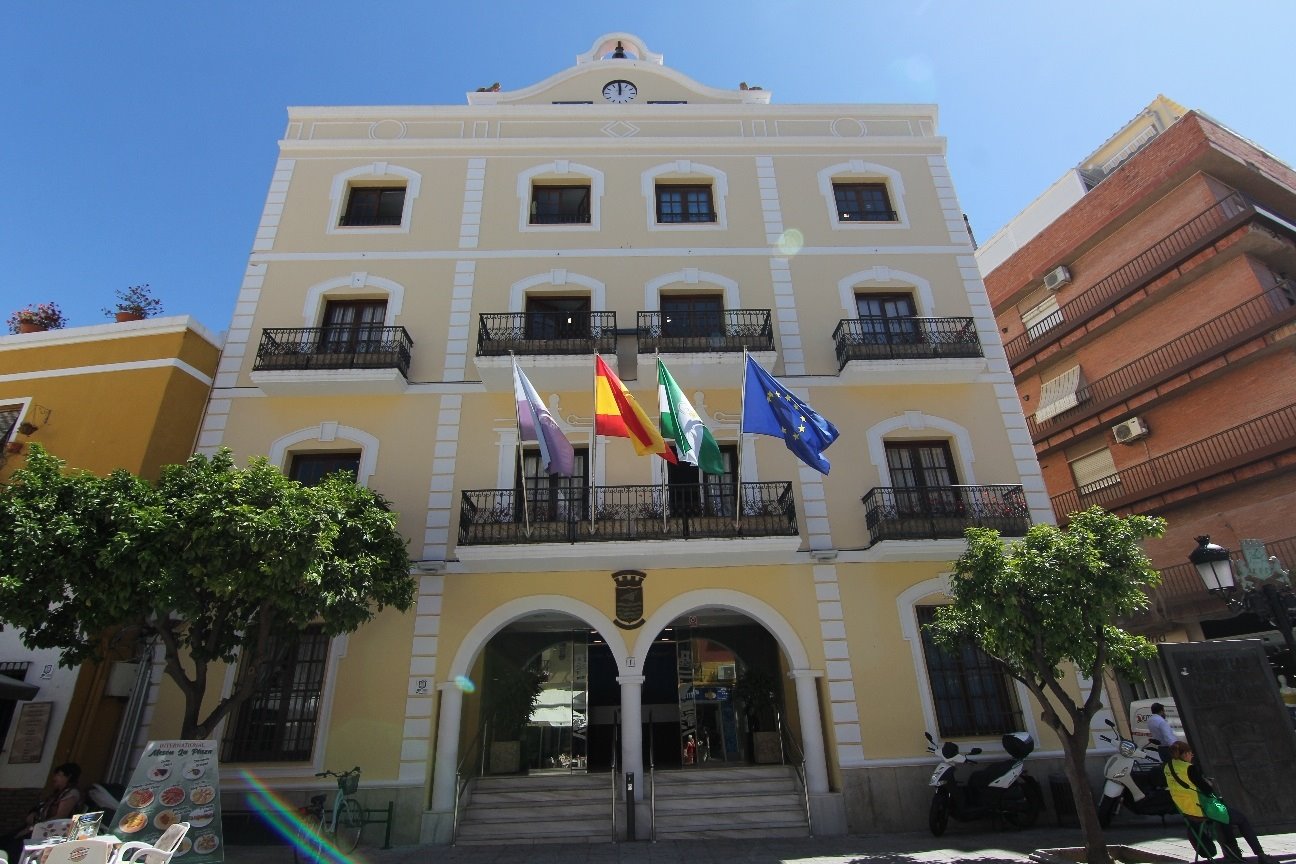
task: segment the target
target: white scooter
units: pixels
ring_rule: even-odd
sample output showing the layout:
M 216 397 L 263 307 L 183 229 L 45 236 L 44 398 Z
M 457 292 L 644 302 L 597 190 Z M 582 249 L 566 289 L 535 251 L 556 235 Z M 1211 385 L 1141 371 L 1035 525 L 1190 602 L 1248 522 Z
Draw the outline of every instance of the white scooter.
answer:
M 1156 750 L 1158 743 L 1154 737 L 1143 747 L 1137 746 L 1134 741 L 1120 735 L 1112 721 L 1107 722 L 1116 736 L 1099 735 L 1100 739 L 1117 745 L 1117 752 L 1108 759 L 1104 767 L 1105 781 L 1102 796 L 1098 806 L 1100 825 L 1106 829 L 1122 807 L 1136 814 L 1162 816 L 1173 815 L 1177 812 L 1166 785 L 1162 765 Z
M 1011 733 L 1003 736 L 1001 740 L 1009 759 L 993 763 L 972 773 L 965 785 L 958 782 L 955 769 L 961 764 L 976 764 L 970 757 L 981 754 L 981 748 L 972 747 L 965 756 L 956 743 L 949 740 L 938 746 L 931 734 L 926 732 L 929 752 L 938 753 L 941 758 L 928 783 L 935 789 L 929 812 L 929 827 L 935 837 L 945 833 L 950 817 L 960 822 L 989 818 L 1020 828 L 1028 828 L 1035 823 L 1042 808 L 1042 795 L 1038 782 L 1025 773 L 1024 759 L 1034 748 L 1033 739 L 1025 733 Z

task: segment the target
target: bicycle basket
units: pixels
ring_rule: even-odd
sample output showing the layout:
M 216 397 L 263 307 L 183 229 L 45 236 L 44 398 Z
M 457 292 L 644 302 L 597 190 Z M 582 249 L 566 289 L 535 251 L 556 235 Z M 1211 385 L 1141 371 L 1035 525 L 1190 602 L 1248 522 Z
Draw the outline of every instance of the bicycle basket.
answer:
M 359 771 L 339 778 L 338 782 L 339 788 L 344 795 L 354 795 L 358 789 L 360 778 Z

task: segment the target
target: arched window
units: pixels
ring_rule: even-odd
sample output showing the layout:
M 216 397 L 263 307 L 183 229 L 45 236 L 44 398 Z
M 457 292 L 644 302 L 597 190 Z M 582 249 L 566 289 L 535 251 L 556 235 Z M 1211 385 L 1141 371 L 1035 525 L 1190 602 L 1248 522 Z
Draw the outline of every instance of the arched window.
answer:
M 650 168 L 641 175 L 641 188 L 645 199 L 649 230 L 722 230 L 727 228 L 727 178 L 724 171 L 688 160 L 679 160 Z
M 854 160 L 827 167 L 818 172 L 819 187 L 828 209 L 829 223 L 834 229 L 860 229 L 908 227 L 907 211 L 905 207 L 903 179 L 899 171 L 885 166 L 860 160 Z
M 599 230 L 601 223 L 601 201 L 604 189 L 603 172 L 588 166 L 563 160 L 533 167 L 518 175 L 517 190 L 520 206 L 519 229 L 523 231 L 538 230 Z

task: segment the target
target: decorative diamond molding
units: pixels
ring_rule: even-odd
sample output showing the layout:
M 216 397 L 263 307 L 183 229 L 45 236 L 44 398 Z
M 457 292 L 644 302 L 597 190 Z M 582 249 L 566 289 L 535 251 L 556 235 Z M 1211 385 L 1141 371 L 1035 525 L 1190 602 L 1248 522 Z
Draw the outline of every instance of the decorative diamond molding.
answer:
M 618 120 L 602 127 L 601 131 L 605 134 L 611 137 L 622 138 L 633 137 L 639 133 L 640 128 L 630 123 Z

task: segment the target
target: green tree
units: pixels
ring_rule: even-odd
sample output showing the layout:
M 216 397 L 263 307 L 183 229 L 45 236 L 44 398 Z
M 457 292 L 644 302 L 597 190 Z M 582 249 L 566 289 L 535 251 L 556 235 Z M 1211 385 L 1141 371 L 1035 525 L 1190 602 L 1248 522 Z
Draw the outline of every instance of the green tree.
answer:
M 1066 530 L 1042 523 L 1031 527 L 1023 540 L 1005 546 L 995 530 L 976 528 L 966 530 L 967 550 L 955 563 L 955 578 L 951 580 L 952 603 L 939 609 L 931 627 L 936 639 L 949 647 L 969 639 L 1002 664 L 1008 673 L 1027 687 L 1042 708 L 1042 718 L 1058 735 L 1064 748 L 1065 766 L 1085 838 L 1088 863 L 1103 864 L 1109 860 L 1096 807 L 1085 772 L 1085 756 L 1090 743 L 1090 721 L 1100 708 L 1104 670 L 1138 679 L 1138 660 L 1154 656 L 1154 646 L 1144 638 L 1122 630 L 1115 622 L 1148 604 L 1144 588 L 1157 585 L 1159 578 L 1142 549 L 1142 540 L 1164 534 L 1164 519 L 1136 515 L 1122 518 L 1097 507 L 1073 514 Z M 1087 697 L 1080 702 L 1063 686 L 1064 670 L 1072 667 L 1095 683 Z
M 183 737 L 203 738 L 275 671 L 285 651 L 306 626 L 316 623 L 330 636 L 353 631 L 388 605 L 406 611 L 414 600 L 415 584 L 396 518 L 383 498 L 338 472 L 312 488 L 289 479 L 263 458 L 253 458 L 245 469 L 236 467 L 228 450 L 165 467 L 155 486 L 122 470 L 101 478 L 86 472 L 65 471 L 63 462 L 33 443 L 26 463 L 0 492 L 0 622 L 20 629 L 28 648 L 60 648 L 62 666 L 100 658 L 104 633 L 127 628 L 154 633 L 165 648 L 165 671 L 184 694 Z M 243 671 L 233 692 L 201 715 L 211 663 L 237 659 Z

